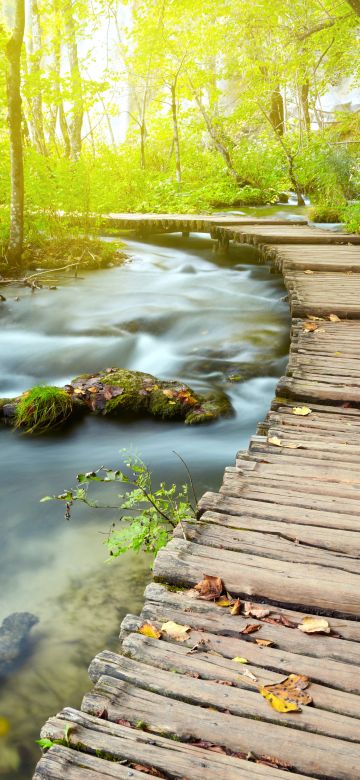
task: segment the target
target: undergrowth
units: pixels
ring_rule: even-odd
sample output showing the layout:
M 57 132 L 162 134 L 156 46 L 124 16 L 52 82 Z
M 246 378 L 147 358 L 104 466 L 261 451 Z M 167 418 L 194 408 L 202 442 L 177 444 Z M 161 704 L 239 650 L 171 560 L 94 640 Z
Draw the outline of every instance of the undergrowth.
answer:
M 65 390 L 52 386 L 42 386 L 38 385 L 22 395 L 16 407 L 16 427 L 28 434 L 42 434 L 60 425 L 66 421 L 70 415 L 73 409 L 73 403 L 71 398 Z

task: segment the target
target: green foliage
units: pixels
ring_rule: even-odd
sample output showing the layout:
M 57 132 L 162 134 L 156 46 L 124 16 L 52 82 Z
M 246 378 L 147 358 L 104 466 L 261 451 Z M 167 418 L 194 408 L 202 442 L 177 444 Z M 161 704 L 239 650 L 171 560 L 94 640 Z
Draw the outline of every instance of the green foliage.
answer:
M 343 218 L 347 232 L 360 233 L 360 203 L 356 203 L 348 206 L 344 211 Z
M 309 217 L 313 222 L 324 223 L 339 223 L 343 221 L 344 213 L 344 205 L 336 206 L 329 206 L 325 203 L 321 203 L 310 208 L 309 213 Z
M 73 403 L 71 398 L 65 390 L 51 386 L 42 386 L 38 385 L 22 395 L 19 400 L 16 407 L 16 427 L 28 434 L 42 434 L 62 424 L 71 415 L 73 408 Z
M 162 481 L 157 489 L 153 486 L 151 472 L 144 462 L 137 456 L 124 454 L 124 463 L 126 470 L 115 470 L 102 467 L 94 471 L 77 475 L 77 487 L 55 496 L 46 496 L 41 501 L 58 500 L 66 503 L 65 517 L 69 521 L 73 504 L 79 502 L 96 509 L 102 508 L 120 511 L 119 521 L 121 525 L 120 530 L 114 522 L 106 542 L 111 557 L 117 557 L 129 550 L 155 553 L 166 544 L 173 530 L 177 524 L 190 517 L 194 517 L 195 511 L 190 502 L 188 484 L 183 484 L 179 489 L 175 484 L 167 485 Z M 113 506 L 101 504 L 89 498 L 88 491 L 91 483 L 100 483 L 114 485 L 121 484 L 125 489 L 118 496 L 119 502 Z

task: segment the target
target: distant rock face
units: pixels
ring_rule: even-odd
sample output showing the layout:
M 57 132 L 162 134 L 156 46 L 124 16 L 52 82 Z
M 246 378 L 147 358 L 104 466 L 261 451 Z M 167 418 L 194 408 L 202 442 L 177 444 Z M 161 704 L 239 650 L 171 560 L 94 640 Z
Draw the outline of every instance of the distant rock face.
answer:
M 13 613 L 4 619 L 0 627 L 0 677 L 6 676 L 21 657 L 26 650 L 30 631 L 32 627 L 38 623 L 38 618 L 33 614 L 26 612 L 21 612 L 17 613 Z

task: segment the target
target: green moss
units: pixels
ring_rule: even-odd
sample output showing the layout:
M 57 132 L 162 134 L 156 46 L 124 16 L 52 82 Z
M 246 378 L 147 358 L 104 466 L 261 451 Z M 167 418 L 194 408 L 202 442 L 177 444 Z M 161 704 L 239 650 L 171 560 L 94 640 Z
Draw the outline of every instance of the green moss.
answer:
M 105 407 L 105 414 L 120 414 L 125 410 L 137 412 L 147 407 L 147 395 L 145 390 L 145 396 L 142 393 L 144 381 L 144 377 L 151 376 L 142 373 L 125 369 L 119 369 L 119 370 L 100 378 L 104 385 L 117 386 L 122 389 L 122 393 L 108 401 Z
M 222 393 L 219 393 L 215 395 L 210 395 L 202 402 L 200 406 L 194 408 L 188 412 L 185 418 L 185 424 L 196 424 L 218 420 L 217 419 L 222 416 L 229 416 L 232 412 L 232 407 L 230 402 L 226 395 Z
M 40 434 L 59 426 L 66 421 L 71 414 L 73 409 L 73 402 L 71 398 L 65 390 L 51 386 L 36 386 L 21 396 L 17 404 L 16 411 L 16 419 L 15 426 L 22 429 L 27 433 L 35 433 Z

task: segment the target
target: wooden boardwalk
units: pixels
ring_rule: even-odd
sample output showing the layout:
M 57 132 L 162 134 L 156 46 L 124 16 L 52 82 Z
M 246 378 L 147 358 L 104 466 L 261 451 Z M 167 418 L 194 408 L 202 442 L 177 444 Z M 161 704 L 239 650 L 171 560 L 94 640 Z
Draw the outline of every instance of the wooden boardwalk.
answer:
M 243 226 L 216 228 L 217 237 L 225 246 L 228 240 L 257 243 L 263 259 L 272 261 L 283 273 L 292 313 L 291 349 L 286 377 L 281 378 L 272 408 L 245 452 L 238 452 L 235 466 L 226 469 L 220 492 L 208 492 L 200 499 L 199 521 L 191 521 L 175 531 L 173 540 L 158 554 L 154 568 L 155 582 L 148 586 L 141 616 L 126 616 L 121 628 L 122 654 L 104 651 L 93 660 L 89 672 L 95 687 L 84 698 L 80 711 L 66 708 L 46 723 L 41 736 L 61 741 L 41 758 L 34 775 L 35 780 L 84 780 L 157 777 L 178 780 L 276 780 L 316 778 L 323 780 L 358 780 L 360 773 L 360 351 L 360 251 L 355 245 L 360 237 L 324 233 L 307 227 Z M 278 683 L 291 674 L 308 676 L 312 703 L 296 712 L 278 712 L 260 695 L 259 686 Z M 226 591 L 242 602 L 235 608 L 196 598 L 188 591 L 207 574 L 223 579 Z M 305 633 L 298 628 L 307 616 L 325 616 L 325 633 Z M 183 641 L 172 638 L 162 626 L 169 621 L 185 627 Z M 149 638 L 138 631 L 148 621 L 162 632 L 161 639 Z

